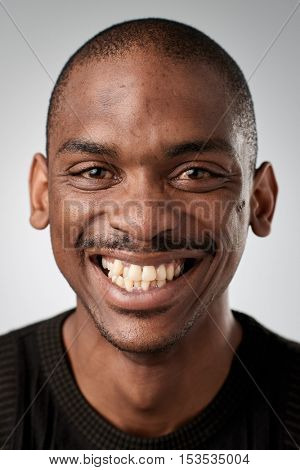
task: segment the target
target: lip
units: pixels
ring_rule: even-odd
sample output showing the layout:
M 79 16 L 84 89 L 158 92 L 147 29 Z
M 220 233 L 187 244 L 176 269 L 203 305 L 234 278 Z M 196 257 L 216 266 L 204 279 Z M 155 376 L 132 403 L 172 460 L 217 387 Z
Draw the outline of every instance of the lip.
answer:
M 130 264 L 134 264 L 144 266 L 164 264 L 179 260 L 184 260 L 189 258 L 195 259 L 200 261 L 207 254 L 203 251 L 198 250 L 197 252 L 189 250 L 181 251 L 178 253 L 173 253 L 169 252 L 163 253 L 144 253 L 142 254 L 133 252 L 132 254 L 127 251 L 115 250 L 104 250 L 98 251 L 90 250 L 86 250 L 86 254 L 89 256 L 99 255 L 103 257 L 119 259 L 120 260 Z
M 101 269 L 89 257 L 88 261 L 90 277 L 90 282 L 93 288 L 105 292 L 105 301 L 113 307 L 125 310 L 152 310 L 156 308 L 171 307 L 178 302 L 182 294 L 182 289 L 189 287 L 189 284 L 194 285 L 194 279 L 198 277 L 198 271 L 204 260 L 204 255 L 200 258 L 198 252 L 198 258 L 194 266 L 189 269 L 188 271 L 172 281 L 167 283 L 163 287 L 152 289 L 145 291 L 133 290 L 129 292 L 119 287 L 110 280 Z M 169 260 L 188 258 L 181 256 L 180 258 L 169 253 L 168 257 L 163 255 L 150 257 L 125 254 L 122 257 L 114 252 L 113 257 L 132 263 L 144 265 L 147 263 L 154 264 L 154 258 L 157 263 L 171 262 Z M 211 257 L 206 254 L 207 261 Z M 102 256 L 107 256 L 108 254 L 101 253 Z M 111 252 L 109 256 L 112 256 Z

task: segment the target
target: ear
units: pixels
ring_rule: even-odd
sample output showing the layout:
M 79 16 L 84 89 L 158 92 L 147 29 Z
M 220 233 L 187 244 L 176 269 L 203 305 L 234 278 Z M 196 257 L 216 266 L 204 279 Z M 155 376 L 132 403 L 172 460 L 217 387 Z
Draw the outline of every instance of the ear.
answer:
M 250 220 L 250 224 L 254 233 L 262 238 L 270 234 L 271 228 L 271 224 L 274 214 L 278 191 L 278 186 L 272 165 L 268 162 L 264 162 L 255 172 L 250 203 L 251 211 Z
M 46 159 L 42 154 L 38 153 L 34 155 L 30 170 L 29 179 L 30 201 L 31 209 L 30 222 L 33 227 L 37 229 L 43 229 L 49 224 L 49 211 L 48 188 L 48 167 Z

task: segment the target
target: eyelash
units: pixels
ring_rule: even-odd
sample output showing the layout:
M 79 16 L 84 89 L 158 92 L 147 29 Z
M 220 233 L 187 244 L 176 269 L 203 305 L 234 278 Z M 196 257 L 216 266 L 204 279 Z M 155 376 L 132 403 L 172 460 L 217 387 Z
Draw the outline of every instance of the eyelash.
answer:
M 186 162 L 186 166 L 181 164 L 170 173 L 168 179 L 170 185 L 179 190 L 191 192 L 207 192 L 221 188 L 226 183 L 230 180 L 230 175 L 226 172 L 212 170 L 209 165 L 201 166 L 192 160 L 191 162 Z M 76 178 L 74 182 L 79 188 L 87 190 L 93 190 L 108 189 L 122 182 L 124 175 L 114 167 L 108 168 L 104 165 L 95 164 L 88 167 L 76 170 L 70 171 L 72 177 Z M 110 177 L 92 177 L 84 176 L 84 174 L 92 171 L 93 170 L 102 170 L 110 173 Z M 194 170 L 206 173 L 203 177 L 194 177 L 183 176 L 187 171 Z
M 190 170 L 197 170 L 208 173 L 213 177 L 224 177 L 225 175 L 221 173 L 218 173 L 209 169 L 205 167 L 199 166 L 190 166 L 190 167 L 183 169 L 176 178 L 182 174 Z M 111 173 L 113 172 L 109 169 L 108 169 L 103 166 L 90 166 L 92 167 L 85 168 L 82 170 L 73 173 L 73 175 L 81 175 L 84 173 L 86 173 L 95 169 L 98 170 L 103 170 Z
M 99 166 L 97 167 L 91 167 L 87 169 L 81 171 L 80 174 L 83 175 L 85 173 L 91 172 L 93 170 L 101 170 L 106 171 L 112 174 L 112 172 L 104 167 L 99 167 Z M 87 178 L 90 179 L 94 179 L 94 178 Z M 95 180 L 96 179 L 98 178 L 95 178 Z M 105 179 L 107 178 L 102 178 Z
M 113 173 L 113 169 L 109 169 L 104 166 L 97 165 L 93 165 L 93 166 L 88 167 L 81 170 L 76 171 L 71 173 L 72 176 L 83 176 L 84 173 L 87 173 L 93 170 L 102 170 L 111 173 L 112 177 L 111 179 L 115 179 L 117 178 L 116 174 Z M 94 179 L 96 180 L 97 178 L 85 178 L 88 179 Z M 98 178 L 100 179 L 108 179 L 106 178 Z
M 225 178 L 227 175 L 224 173 L 214 171 L 206 167 L 202 166 L 198 166 L 194 164 L 193 164 L 179 172 L 177 176 L 173 177 L 174 179 L 178 179 L 182 174 L 187 172 L 190 170 L 197 170 L 201 171 L 205 173 L 209 173 L 210 177 L 217 178 Z

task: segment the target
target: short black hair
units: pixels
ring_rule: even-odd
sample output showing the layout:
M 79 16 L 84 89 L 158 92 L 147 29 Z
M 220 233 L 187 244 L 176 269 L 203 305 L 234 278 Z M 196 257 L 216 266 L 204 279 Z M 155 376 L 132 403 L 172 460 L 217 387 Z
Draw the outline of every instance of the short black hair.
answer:
M 176 21 L 158 18 L 146 18 L 127 21 L 116 24 L 98 33 L 79 48 L 70 58 L 64 66 L 54 86 L 50 99 L 47 118 L 46 141 L 46 154 L 49 155 L 49 144 L 51 133 L 57 117 L 58 112 L 64 100 L 64 89 L 74 68 L 92 61 L 97 61 L 112 57 L 122 60 L 123 54 L 135 48 L 148 52 L 154 52 L 175 62 L 200 62 L 205 63 L 218 73 L 224 82 L 228 97 L 228 111 L 233 112 L 235 116 L 235 121 L 243 134 L 249 149 L 249 161 L 251 169 L 255 168 L 257 153 L 257 136 L 256 123 L 253 102 L 247 82 L 240 68 L 228 53 L 217 43 L 204 33 L 193 27 Z

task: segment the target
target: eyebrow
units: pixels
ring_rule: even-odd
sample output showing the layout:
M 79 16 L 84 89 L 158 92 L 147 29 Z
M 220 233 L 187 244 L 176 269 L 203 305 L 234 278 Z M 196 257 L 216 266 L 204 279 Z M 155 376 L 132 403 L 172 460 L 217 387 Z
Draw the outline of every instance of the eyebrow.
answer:
M 64 143 L 58 150 L 57 155 L 64 153 L 85 153 L 102 156 L 109 156 L 113 158 L 117 158 L 118 154 L 117 150 L 112 146 L 107 145 L 83 139 L 71 139 Z
M 226 153 L 235 156 L 236 152 L 232 145 L 224 139 L 218 138 L 212 138 L 210 139 L 196 140 L 184 142 L 170 147 L 165 150 L 165 154 L 167 158 L 173 158 L 188 153 L 197 153 L 201 154 L 214 151 Z M 108 156 L 114 159 L 118 159 L 118 153 L 116 147 L 83 139 L 71 139 L 64 143 L 58 150 L 57 155 L 64 153 L 84 153 L 102 156 Z
M 182 143 L 171 147 L 172 148 L 167 149 L 166 154 L 169 157 L 175 157 L 183 154 L 190 153 L 197 153 L 201 154 L 214 151 L 227 153 L 233 156 L 237 153 L 236 152 L 232 145 L 224 139 L 218 138 L 212 138 L 210 139 L 196 140 Z

